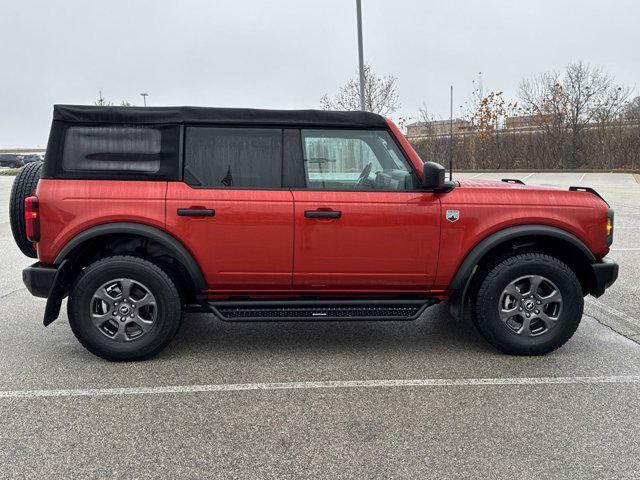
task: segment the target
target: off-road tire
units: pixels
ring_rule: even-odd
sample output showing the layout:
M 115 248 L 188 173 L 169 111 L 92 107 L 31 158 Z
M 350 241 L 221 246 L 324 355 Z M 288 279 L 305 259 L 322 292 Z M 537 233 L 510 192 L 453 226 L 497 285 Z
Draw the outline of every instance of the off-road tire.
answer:
M 169 276 L 158 266 L 142 258 L 130 256 L 113 256 L 99 260 L 85 268 L 71 287 L 68 302 L 68 317 L 72 331 L 83 346 L 88 350 L 98 356 L 111 361 L 131 361 L 147 359 L 159 353 L 171 340 L 179 329 L 181 321 L 181 305 L 179 293 Z M 91 311 L 94 294 L 99 287 L 115 278 L 127 278 L 144 284 L 156 299 L 157 315 L 152 328 L 140 338 L 119 343 L 103 334 L 92 322 Z
M 478 272 L 477 281 L 471 291 L 472 297 L 470 298 L 472 318 L 478 330 L 489 343 L 502 352 L 517 355 L 543 355 L 560 347 L 572 337 L 580 323 L 583 311 L 584 301 L 581 285 L 574 272 L 564 263 L 555 257 L 539 252 L 527 252 L 503 256 L 488 264 Z M 510 330 L 500 318 L 500 302 L 504 290 L 510 282 L 527 275 L 541 275 L 554 283 L 562 296 L 562 309 L 553 328 L 537 336 L 521 336 Z
M 22 252 L 29 257 L 36 258 L 37 254 L 36 250 L 32 243 L 27 239 L 24 212 L 25 207 L 24 202 L 26 198 L 34 194 L 39 180 L 43 163 L 41 162 L 33 162 L 24 166 L 16 176 L 14 180 L 10 196 L 9 209 L 10 224 L 13 236 L 16 243 Z

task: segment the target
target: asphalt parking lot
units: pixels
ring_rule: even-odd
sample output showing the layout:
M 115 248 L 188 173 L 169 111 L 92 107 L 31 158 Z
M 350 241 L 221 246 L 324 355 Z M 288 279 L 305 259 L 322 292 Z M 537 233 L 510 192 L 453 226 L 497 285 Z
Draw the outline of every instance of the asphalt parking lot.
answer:
M 535 358 L 502 356 L 484 342 L 468 320 L 456 322 L 448 315 L 446 304 L 433 307 L 418 321 L 405 323 L 383 322 L 226 324 L 205 315 L 188 315 L 176 339 L 159 357 L 143 363 L 113 364 L 90 355 L 78 344 L 66 321 L 66 312 L 48 328 L 41 327 L 44 300 L 31 298 L 21 282 L 21 269 L 33 261 L 22 256 L 11 238 L 7 209 L 11 177 L 0 177 L 0 283 L 0 475 L 4 478 L 102 478 L 119 476 L 129 478 L 548 478 L 640 478 L 640 450 L 640 184 L 635 176 L 626 174 L 510 173 L 458 174 L 479 179 L 518 178 L 535 185 L 592 185 L 612 204 L 616 212 L 615 242 L 610 256 L 620 264 L 620 279 L 601 299 L 588 299 L 581 325 L 571 342 L 550 355 Z

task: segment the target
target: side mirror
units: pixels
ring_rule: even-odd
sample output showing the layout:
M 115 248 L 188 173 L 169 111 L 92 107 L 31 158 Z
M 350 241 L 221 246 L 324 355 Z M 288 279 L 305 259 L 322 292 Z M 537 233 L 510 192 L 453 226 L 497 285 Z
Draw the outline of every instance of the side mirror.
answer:
M 447 185 L 445 180 L 446 170 L 442 165 L 434 162 L 426 162 L 423 167 L 422 186 L 425 190 L 436 191 L 447 190 Z

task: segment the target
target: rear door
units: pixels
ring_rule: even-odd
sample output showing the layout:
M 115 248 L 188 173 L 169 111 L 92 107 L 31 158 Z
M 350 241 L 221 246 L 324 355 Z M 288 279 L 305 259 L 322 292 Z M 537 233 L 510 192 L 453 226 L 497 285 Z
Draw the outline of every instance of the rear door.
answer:
M 435 279 L 439 246 L 440 204 L 435 194 L 419 191 L 417 174 L 387 131 L 382 130 L 302 129 L 301 134 L 306 188 L 293 189 L 295 208 L 295 245 L 293 287 L 301 290 L 386 292 L 391 291 L 423 291 L 431 286 Z
M 167 229 L 189 249 L 200 266 L 212 293 L 238 292 L 264 290 L 285 290 L 291 288 L 293 261 L 293 203 L 291 191 L 283 187 L 283 129 L 270 128 L 191 126 L 184 129 L 184 182 L 169 182 L 166 207 Z

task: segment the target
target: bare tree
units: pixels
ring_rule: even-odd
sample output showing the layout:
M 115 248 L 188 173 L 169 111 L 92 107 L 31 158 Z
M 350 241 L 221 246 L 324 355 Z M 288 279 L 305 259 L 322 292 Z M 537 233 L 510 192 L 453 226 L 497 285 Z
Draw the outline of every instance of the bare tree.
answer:
M 427 105 L 424 101 L 421 106 L 418 108 L 417 117 L 417 121 L 424 124 L 435 121 L 436 120 L 435 116 L 431 113 L 430 113 Z
M 632 120 L 636 120 L 640 119 L 640 96 L 636 96 L 633 100 L 629 101 L 624 107 L 623 115 L 625 119 Z
M 564 129 L 570 131 L 571 147 L 569 167 L 574 168 L 579 166 L 582 155 L 582 134 L 587 125 L 595 121 L 609 122 L 619 115 L 630 91 L 616 84 L 613 78 L 598 67 L 580 62 L 569 64 L 564 73 L 550 72 L 523 81 L 520 85 L 519 95 L 527 113 L 538 118 L 541 126 L 549 133 L 561 134 Z
M 387 116 L 395 112 L 400 108 L 399 97 L 397 89 L 397 78 L 391 75 L 384 77 L 378 76 L 373 70 L 370 65 L 364 65 L 365 89 L 365 107 L 367 111 Z M 356 76 L 348 81 L 333 98 L 326 94 L 320 100 L 321 108 L 327 110 L 360 110 L 359 76 Z
M 99 98 L 94 101 L 94 105 L 99 106 L 113 106 L 114 104 L 103 96 L 102 91 L 103 90 L 99 89 Z M 135 106 L 129 102 L 123 99 L 119 106 L 128 107 L 130 107 Z
M 99 90 L 99 96 L 97 100 L 93 103 L 97 106 L 109 106 L 114 105 L 106 99 L 102 94 L 102 90 L 100 88 Z

